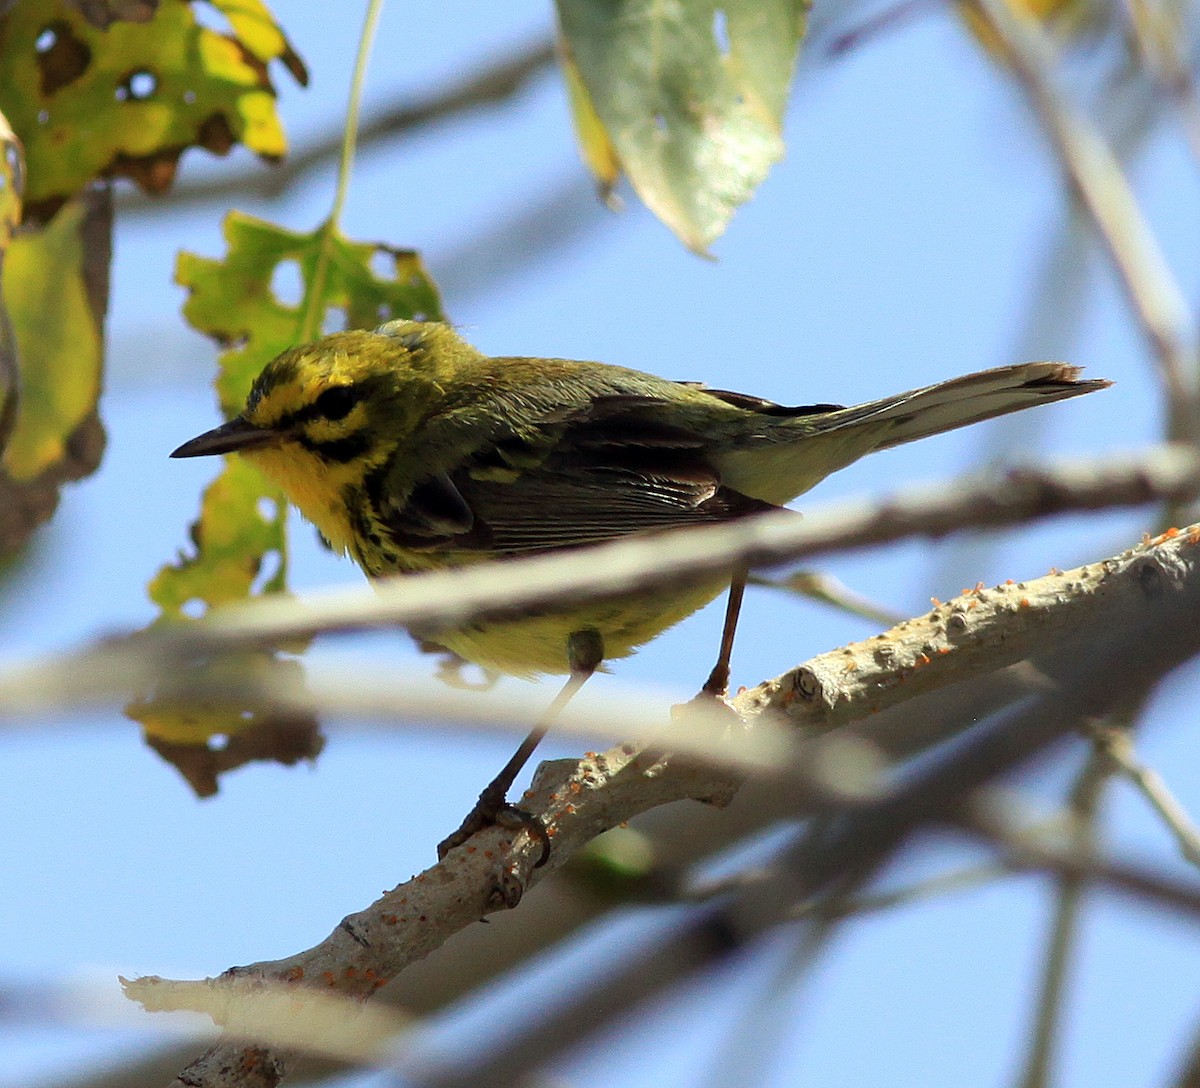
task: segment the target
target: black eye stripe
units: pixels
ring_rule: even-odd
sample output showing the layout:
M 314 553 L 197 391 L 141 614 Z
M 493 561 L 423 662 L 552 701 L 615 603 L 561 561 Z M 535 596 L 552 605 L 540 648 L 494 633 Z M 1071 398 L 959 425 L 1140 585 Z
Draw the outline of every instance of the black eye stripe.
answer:
M 340 439 L 328 441 L 315 441 L 302 434 L 296 438 L 304 448 L 328 461 L 344 464 L 365 454 L 370 449 L 370 442 L 365 434 L 355 433 Z
M 325 390 L 316 398 L 311 407 L 317 417 L 335 421 L 345 418 L 362 398 L 365 392 L 360 386 L 334 386 Z
M 325 390 L 311 403 L 292 412 L 287 413 L 276 422 L 275 427 L 282 429 L 291 429 L 296 425 L 319 420 L 338 421 L 345 418 L 368 393 L 368 382 L 352 385 L 333 386 Z

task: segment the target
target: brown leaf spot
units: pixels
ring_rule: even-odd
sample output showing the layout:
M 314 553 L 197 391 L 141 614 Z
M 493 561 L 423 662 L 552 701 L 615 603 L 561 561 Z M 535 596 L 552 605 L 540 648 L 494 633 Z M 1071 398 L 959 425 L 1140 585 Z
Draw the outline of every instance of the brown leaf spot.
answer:
M 92 56 L 89 46 L 75 35 L 70 25 L 62 20 L 54 20 L 43 28 L 36 39 L 35 46 L 42 94 L 48 97 L 77 79 L 86 71 L 91 62 Z

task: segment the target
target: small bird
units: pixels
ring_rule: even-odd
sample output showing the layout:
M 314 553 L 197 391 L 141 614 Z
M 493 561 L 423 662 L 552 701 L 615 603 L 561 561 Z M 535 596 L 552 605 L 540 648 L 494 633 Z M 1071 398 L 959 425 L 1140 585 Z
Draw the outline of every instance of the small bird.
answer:
M 483 355 L 444 323 L 394 320 L 373 331 L 340 332 L 281 353 L 260 372 L 242 414 L 178 447 L 173 458 L 239 452 L 275 482 L 337 552 L 348 553 L 372 579 L 594 544 L 641 532 L 724 522 L 780 508 L 830 474 L 866 454 L 993 417 L 1105 388 L 1109 381 L 1079 379 L 1079 368 L 1049 361 L 991 369 L 850 408 L 826 403 L 789 408 L 759 398 L 597 362 Z M 571 676 L 552 709 L 556 712 L 603 660 L 623 657 L 722 593 L 731 578 L 703 576 L 692 584 L 435 632 L 434 641 L 469 661 L 508 674 L 567 673 Z M 721 655 L 705 689 L 722 695 L 728 679 L 728 658 L 745 572 L 735 576 Z M 548 725 L 548 718 L 527 737 L 525 759 Z

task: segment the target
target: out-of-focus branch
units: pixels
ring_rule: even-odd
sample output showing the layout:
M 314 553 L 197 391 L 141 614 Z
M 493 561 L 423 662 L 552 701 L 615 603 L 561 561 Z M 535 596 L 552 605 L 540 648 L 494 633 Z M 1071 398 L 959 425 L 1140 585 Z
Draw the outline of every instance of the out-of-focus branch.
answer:
M 878 761 L 860 740 L 841 736 L 801 745 L 797 756 L 765 772 L 787 793 L 796 814 L 841 813 L 843 817 L 830 832 L 806 839 L 783 867 L 786 887 L 767 888 L 751 921 L 760 928 L 784 919 L 795 903 L 826 890 L 841 896 L 867 879 L 923 824 L 953 820 L 962 800 L 976 789 L 1017 768 L 1127 696 L 1127 686 L 1144 687 L 1200 649 L 1200 630 L 1190 621 L 1200 603 L 1200 569 L 1195 560 L 1195 540 L 1179 535 L 1106 564 L 1108 576 L 1126 583 L 1138 606 L 1125 608 L 1122 622 L 1086 622 L 1069 644 L 1056 637 L 1058 657 L 1044 664 L 1051 681 L 1029 710 L 974 731 L 944 757 L 912 775 L 895 792 L 884 789 Z M 596 834 L 650 808 L 684 797 L 721 802 L 737 790 L 743 775 L 668 755 L 659 745 L 622 745 L 598 757 L 544 764 L 521 806 L 550 829 L 555 846 L 545 869 L 535 869 L 541 847 L 529 833 L 490 828 L 430 870 L 389 893 L 366 910 L 344 920 L 323 943 L 294 957 L 233 970 L 215 982 L 177 983 L 150 978 L 131 985 L 130 993 L 152 1007 L 219 1007 L 221 988 L 252 993 L 262 982 L 296 984 L 304 980 L 362 1000 L 406 966 L 485 913 L 513 906 L 529 884 L 563 863 Z M 235 1044 L 221 1044 L 188 1070 L 180 1082 L 191 1085 L 273 1084 L 289 1059 L 254 1047 L 254 1061 Z M 782 679 L 740 701 L 747 726 L 769 710 L 787 709 L 795 684 Z M 1190 892 L 1189 909 L 1200 908 L 1200 895 Z
M 1158 773 L 1137 758 L 1133 745 L 1133 740 L 1128 728 L 1110 727 L 1097 727 L 1094 737 L 1098 749 L 1120 774 L 1133 784 L 1155 811 L 1175 839 L 1181 854 L 1191 865 L 1200 866 L 1200 830 Z
M 1200 408 L 1196 352 L 1189 333 L 1189 309 L 1118 162 L 1098 131 L 1072 108 L 1053 84 L 1054 48 L 1037 19 L 1003 0 L 967 0 L 1004 46 L 1005 57 L 1038 114 L 1079 201 L 1093 219 L 1157 361 L 1166 399 L 1167 433 L 1169 440 L 1196 444 L 1200 439 Z
M 359 130 L 358 147 L 361 154 L 380 145 L 478 108 L 500 106 L 513 98 L 554 63 L 555 55 L 553 39 L 540 39 L 468 77 L 417 100 L 388 106 L 370 113 Z M 213 178 L 178 184 L 165 195 L 150 197 L 137 192 L 121 192 L 116 208 L 126 217 L 177 212 L 179 208 L 238 197 L 276 198 L 311 173 L 335 162 L 342 146 L 343 127 L 341 120 L 327 131 L 303 141 L 280 165 L 263 170 L 261 163 Z
M 59 661 L 42 660 L 0 673 L 0 708 L 14 712 L 116 697 L 167 680 L 182 685 L 204 682 L 180 667 L 198 656 L 247 644 L 270 643 L 326 632 L 399 625 L 425 630 L 625 594 L 747 565 L 760 566 L 830 552 L 863 548 L 910 536 L 936 537 L 963 528 L 1012 524 L 1063 511 L 1102 508 L 1197 494 L 1200 454 L 1183 447 L 1163 447 L 1137 457 L 1062 465 L 1044 470 L 1020 469 L 943 487 L 908 490 L 887 501 L 848 504 L 801 518 L 773 514 L 720 526 L 637 537 L 597 547 L 437 573 L 378 580 L 372 588 L 342 590 L 298 600 L 265 599 L 217 611 L 197 623 L 151 630 Z M 892 701 L 887 685 L 871 695 L 862 680 L 902 670 L 906 699 L 927 688 L 925 678 L 944 674 L 934 659 L 981 660 L 994 669 L 1048 644 L 1021 615 L 1052 624 L 1083 601 L 1091 623 L 1108 604 L 1091 592 L 1103 583 L 1107 567 L 1086 568 L 1043 589 L 1048 596 L 1042 601 L 1033 582 L 975 593 L 962 605 L 948 605 L 897 629 L 899 636 L 850 655 L 839 665 L 797 674 L 787 694 L 792 710 L 812 722 L 843 715 L 852 703 L 876 710 Z M 995 621 L 1011 635 L 1026 631 L 1030 640 L 1003 661 L 988 657 L 981 640 Z M 374 688 L 369 680 L 359 691 L 344 691 L 342 709 L 365 710 Z
M 1052 1072 L 1066 997 L 1071 960 L 1077 941 L 1086 880 L 1080 873 L 1061 875 L 1054 883 L 1054 911 L 1044 959 L 1042 975 L 1025 1064 L 1019 1083 L 1022 1088 L 1045 1088 L 1053 1082 Z M 1094 856 L 1097 845 L 1097 812 L 1103 787 L 1108 776 L 1104 759 L 1094 750 L 1082 768 L 1072 789 L 1069 804 L 1071 816 L 1069 850 L 1081 856 Z

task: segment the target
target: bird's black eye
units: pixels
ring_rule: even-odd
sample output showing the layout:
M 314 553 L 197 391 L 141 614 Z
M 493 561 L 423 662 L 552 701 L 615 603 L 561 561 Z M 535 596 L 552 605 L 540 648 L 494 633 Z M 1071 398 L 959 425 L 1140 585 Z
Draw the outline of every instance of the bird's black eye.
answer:
M 362 390 L 355 387 L 342 385 L 331 387 L 320 394 L 316 399 L 313 406 L 315 412 L 325 419 L 332 421 L 340 420 L 346 417 L 362 397 Z

